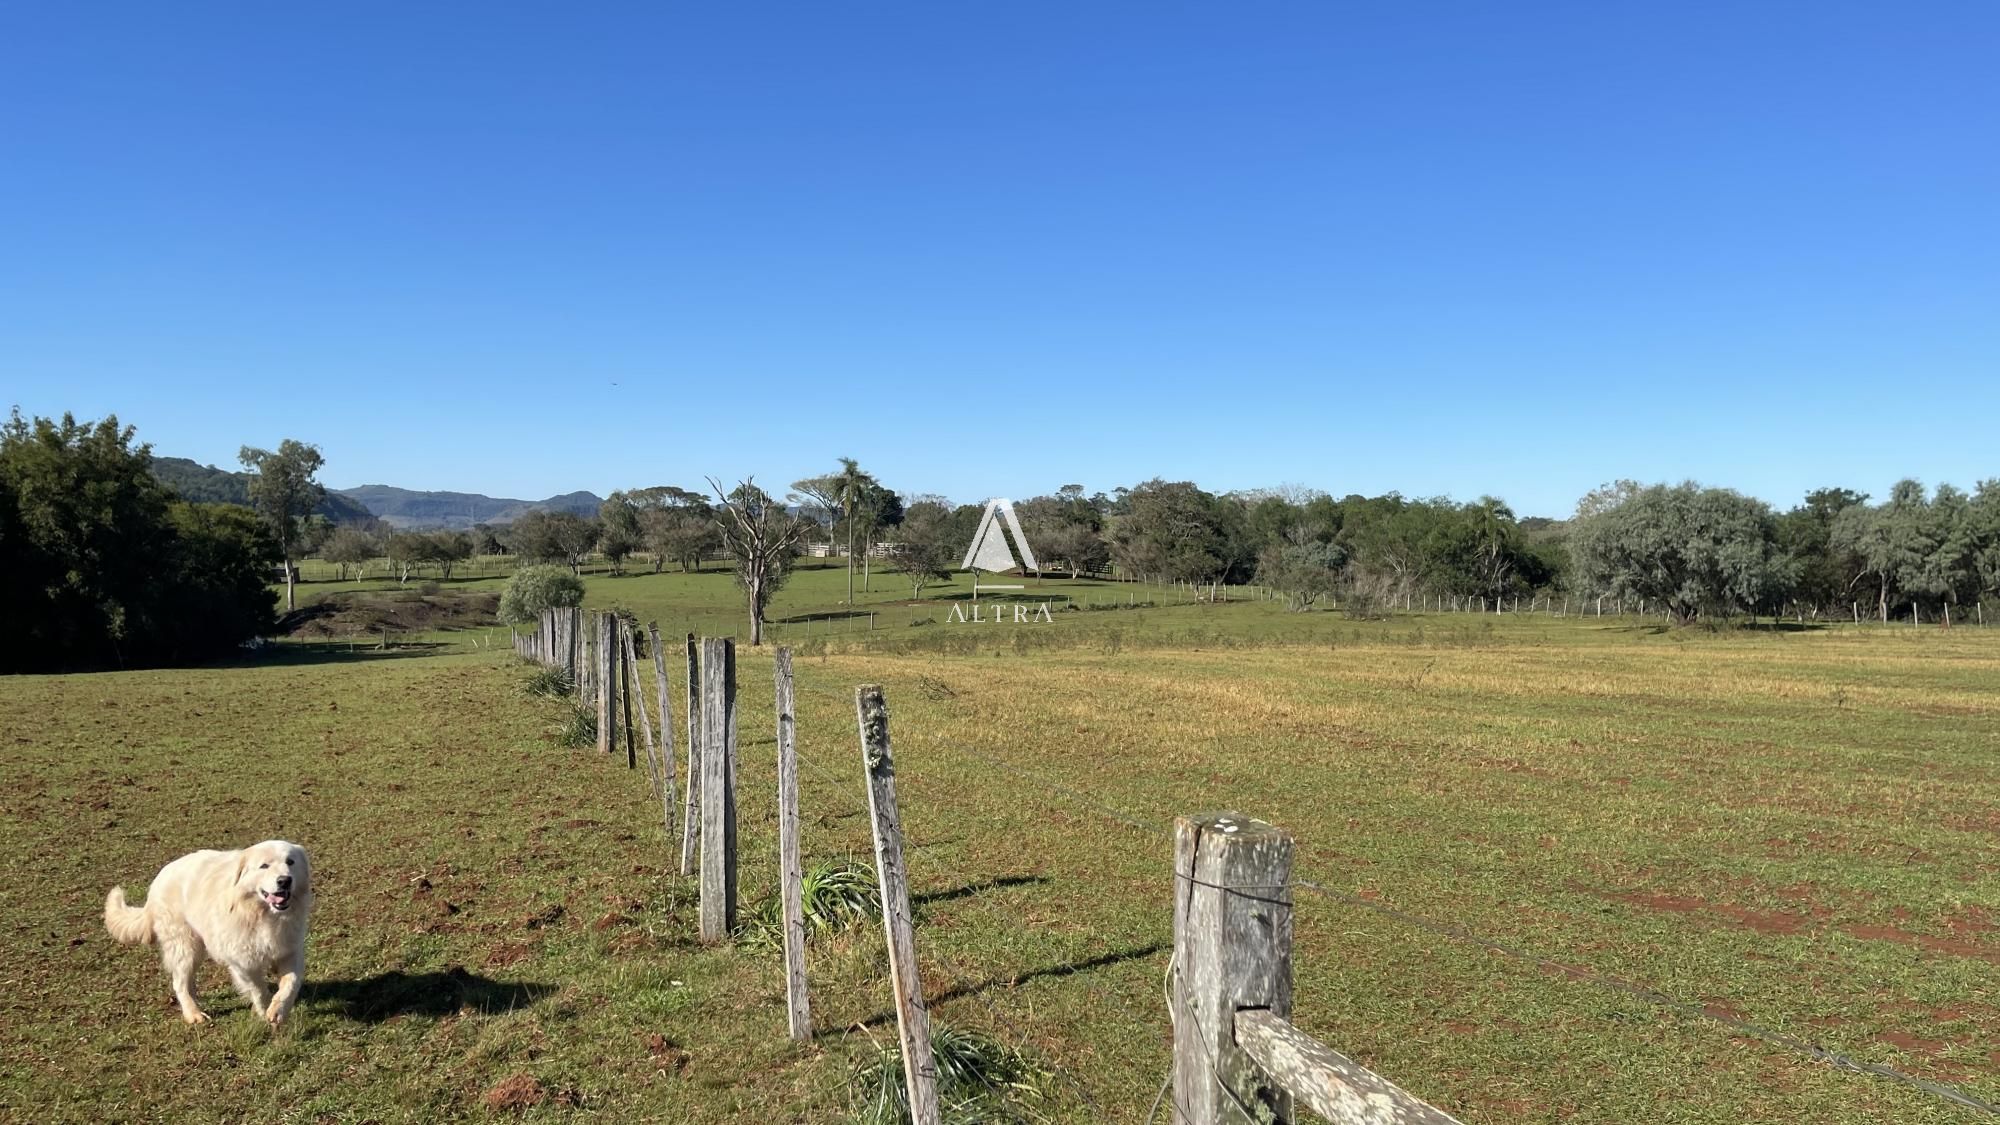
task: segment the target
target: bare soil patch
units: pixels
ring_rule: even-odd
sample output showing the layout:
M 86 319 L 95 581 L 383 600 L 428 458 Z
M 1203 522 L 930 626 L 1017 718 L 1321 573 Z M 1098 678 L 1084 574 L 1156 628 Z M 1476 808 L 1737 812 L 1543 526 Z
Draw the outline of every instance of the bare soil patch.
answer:
M 498 593 L 474 592 L 396 590 L 329 594 L 285 616 L 279 623 L 280 634 L 297 639 L 316 640 L 384 632 L 415 632 L 485 628 L 497 625 Z

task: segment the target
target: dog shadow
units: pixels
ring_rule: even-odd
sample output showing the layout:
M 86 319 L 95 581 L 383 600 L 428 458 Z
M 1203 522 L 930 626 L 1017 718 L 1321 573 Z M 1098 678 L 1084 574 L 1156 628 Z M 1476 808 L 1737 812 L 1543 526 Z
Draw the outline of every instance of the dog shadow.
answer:
M 531 1006 L 557 990 L 554 984 L 498 981 L 468 971 L 461 966 L 452 966 L 442 971 L 413 974 L 392 971 L 354 980 L 309 981 L 302 991 L 302 1004 L 330 1009 L 336 1014 L 361 1023 L 376 1024 L 404 1015 L 440 1017 L 468 1009 L 484 1014 L 497 1014 Z

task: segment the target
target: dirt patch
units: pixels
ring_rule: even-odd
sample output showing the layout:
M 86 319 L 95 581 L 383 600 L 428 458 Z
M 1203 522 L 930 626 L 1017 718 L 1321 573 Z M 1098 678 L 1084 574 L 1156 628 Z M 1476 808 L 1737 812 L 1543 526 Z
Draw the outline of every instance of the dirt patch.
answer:
M 1915 1054 L 1936 1054 L 1944 1050 L 1946 1045 L 1943 1041 L 1924 1039 L 1901 1031 L 1886 1031 L 1875 1036 L 1876 1041 L 1892 1046 L 1902 1051 Z
M 491 968 L 502 968 L 513 965 L 534 955 L 535 950 L 532 946 L 518 943 L 502 943 L 491 950 L 485 961 L 485 966 Z
M 1968 941 L 1943 938 L 1914 933 L 1893 927 L 1885 926 L 1862 925 L 1846 927 L 1845 932 L 1861 940 L 1888 941 L 1914 946 L 1951 955 L 2000 963 L 2000 948 L 1976 944 Z
M 1831 913 L 1825 907 L 1814 907 L 1810 914 L 1781 911 L 1762 911 L 1728 903 L 1711 903 L 1698 897 L 1669 895 L 1657 892 L 1610 892 L 1572 884 L 1572 888 L 1607 900 L 1649 909 L 1688 914 L 1700 914 L 1763 934 L 1786 935 L 1799 933 Z
M 497 1111 L 510 1110 L 522 1110 L 542 1104 L 548 1097 L 547 1090 L 530 1075 L 517 1074 L 502 1081 L 487 1091 L 482 1100 L 488 1109 Z
M 318 640 L 391 632 L 413 632 L 483 628 L 497 625 L 498 593 L 399 591 L 365 591 L 329 594 L 284 616 L 279 625 L 281 635 L 299 639 Z

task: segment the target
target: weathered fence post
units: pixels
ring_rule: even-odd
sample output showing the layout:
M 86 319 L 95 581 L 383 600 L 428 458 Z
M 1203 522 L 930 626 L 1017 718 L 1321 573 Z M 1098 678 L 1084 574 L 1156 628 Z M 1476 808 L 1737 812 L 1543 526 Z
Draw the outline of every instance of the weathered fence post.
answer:
M 733 639 L 707 637 L 702 641 L 701 664 L 703 692 L 702 809 L 699 926 L 700 941 L 710 944 L 726 940 L 736 924 L 736 886 L 735 723 L 735 668 Z
M 578 666 L 581 660 L 581 639 L 583 611 L 580 607 L 569 607 L 563 614 L 561 627 L 562 643 L 561 658 L 573 684 L 578 676 Z
M 658 696 L 660 760 L 663 785 L 663 824 L 670 842 L 673 837 L 678 796 L 676 789 L 676 758 L 670 707 L 669 680 L 666 670 L 661 636 L 657 623 L 649 623 L 648 634 L 654 663 Z
M 1189 1125 L 1234 1125 L 1247 1121 L 1290 1125 L 1294 1099 L 1336 1125 L 1461 1125 L 1455 1119 L 1304 1033 L 1291 1023 L 1291 836 L 1272 825 L 1228 813 L 1194 819 L 1180 818 L 1176 822 L 1174 957 L 1168 1000 L 1174 1029 L 1174 1121 Z
M 693 872 L 694 852 L 699 832 L 702 746 L 700 735 L 701 696 L 697 641 L 691 632 L 686 638 L 688 783 L 683 818 L 683 835 L 680 873 L 684 878 Z
M 779 859 L 787 1002 L 791 1038 L 807 1042 L 811 1037 L 808 984 L 805 963 L 805 926 L 802 901 L 802 869 L 800 855 L 794 688 L 790 648 L 781 645 L 775 651 L 775 695 L 778 756 L 778 815 Z
M 1177 818 L 1175 840 L 1174 972 L 1169 989 L 1174 1038 L 1174 1120 L 1189 1125 L 1218 1125 L 1246 1120 L 1290 1122 L 1293 1100 L 1237 1045 L 1234 1023 L 1238 1009 L 1266 1009 L 1282 1017 L 1291 1014 L 1292 837 L 1274 826 L 1229 812 L 1197 818 Z
M 578 652 L 578 664 L 576 678 L 579 706 L 590 707 L 595 704 L 595 647 L 596 631 L 594 627 L 586 628 L 582 626 L 585 619 L 579 619 L 577 640 Z
M 620 622 L 616 614 L 604 613 L 598 619 L 599 716 L 598 747 L 602 753 L 612 753 L 621 745 L 621 720 L 622 714 L 620 683 L 621 660 L 617 640 Z
M 875 845 L 877 872 L 912 1125 L 939 1125 L 940 1109 L 936 1091 L 936 1068 L 931 1046 L 929 1020 L 917 964 L 908 885 L 895 792 L 888 712 L 880 685 L 865 685 L 856 690 L 857 716 Z
M 626 695 L 637 715 L 636 728 L 643 737 L 649 781 L 656 796 L 660 793 L 658 758 L 650 717 L 646 714 L 645 695 L 642 689 L 642 672 L 636 656 L 636 647 L 631 626 L 621 628 L 622 635 L 622 652 L 629 678 Z M 632 739 L 635 758 L 637 739 Z

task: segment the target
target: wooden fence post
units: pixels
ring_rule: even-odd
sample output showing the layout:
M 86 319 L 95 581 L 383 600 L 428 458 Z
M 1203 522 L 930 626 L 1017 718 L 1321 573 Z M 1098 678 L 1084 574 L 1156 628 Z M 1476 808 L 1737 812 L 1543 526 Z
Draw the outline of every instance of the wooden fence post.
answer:
M 609 754 L 619 746 L 617 726 L 620 712 L 618 697 L 619 667 L 620 663 L 616 639 L 619 620 L 612 613 L 599 614 L 596 622 L 598 642 L 597 656 L 598 708 L 598 751 Z
M 888 712 L 880 685 L 865 685 L 856 690 L 857 715 L 874 837 L 879 887 L 912 1125 L 939 1125 L 940 1109 L 936 1091 L 936 1069 L 930 1039 L 930 1026 L 917 964 L 908 885 L 895 792 Z
M 642 689 L 642 672 L 636 656 L 636 646 L 631 627 L 622 627 L 622 652 L 629 680 L 626 690 L 626 697 L 632 706 L 627 710 L 637 710 L 637 721 L 634 725 L 643 737 L 645 748 L 648 777 L 655 795 L 659 794 L 661 785 L 658 773 L 658 756 L 650 717 L 646 714 L 645 695 Z M 635 758 L 637 739 L 632 739 L 628 730 L 628 739 L 634 747 Z
M 735 749 L 735 680 L 734 641 L 727 638 L 705 638 L 702 642 L 703 720 L 702 782 L 702 814 L 699 923 L 700 941 L 710 944 L 726 940 L 736 925 L 736 822 L 734 753 Z
M 1188 1125 L 1218 1125 L 1247 1121 L 1291 1122 L 1293 1099 L 1238 1046 L 1234 1029 L 1238 1010 L 1259 1008 L 1287 1018 L 1292 1010 L 1292 900 L 1290 882 L 1293 845 L 1290 835 L 1273 826 L 1229 812 L 1197 818 L 1177 817 L 1175 839 L 1174 971 L 1169 990 L 1174 1037 L 1174 1120 Z
M 797 1041 L 810 1041 L 811 1035 L 808 982 L 805 961 L 805 927 L 802 902 L 802 872 L 799 837 L 798 784 L 795 738 L 795 702 L 790 647 L 780 646 L 775 651 L 775 693 L 778 757 L 778 815 L 779 858 L 787 1000 L 790 1036 Z
M 562 638 L 562 661 L 573 683 L 575 682 L 581 657 L 580 649 L 583 614 L 581 607 L 569 607 L 564 614 L 561 628 Z
M 659 734 L 661 769 L 663 785 L 663 823 L 669 842 L 673 838 L 678 797 L 676 789 L 676 758 L 670 707 L 669 678 L 666 670 L 661 634 L 656 623 L 649 623 L 648 632 L 655 669 L 659 711 Z
M 697 641 L 691 632 L 686 638 L 688 783 L 683 818 L 683 835 L 680 873 L 684 878 L 693 872 L 694 852 L 699 831 L 702 745 L 700 734 L 701 699 Z
M 596 698 L 595 671 L 595 650 L 596 630 L 593 623 L 587 628 L 583 625 L 589 618 L 581 618 L 579 622 L 578 643 L 578 663 L 577 680 L 579 705 L 585 707 L 594 706 Z

